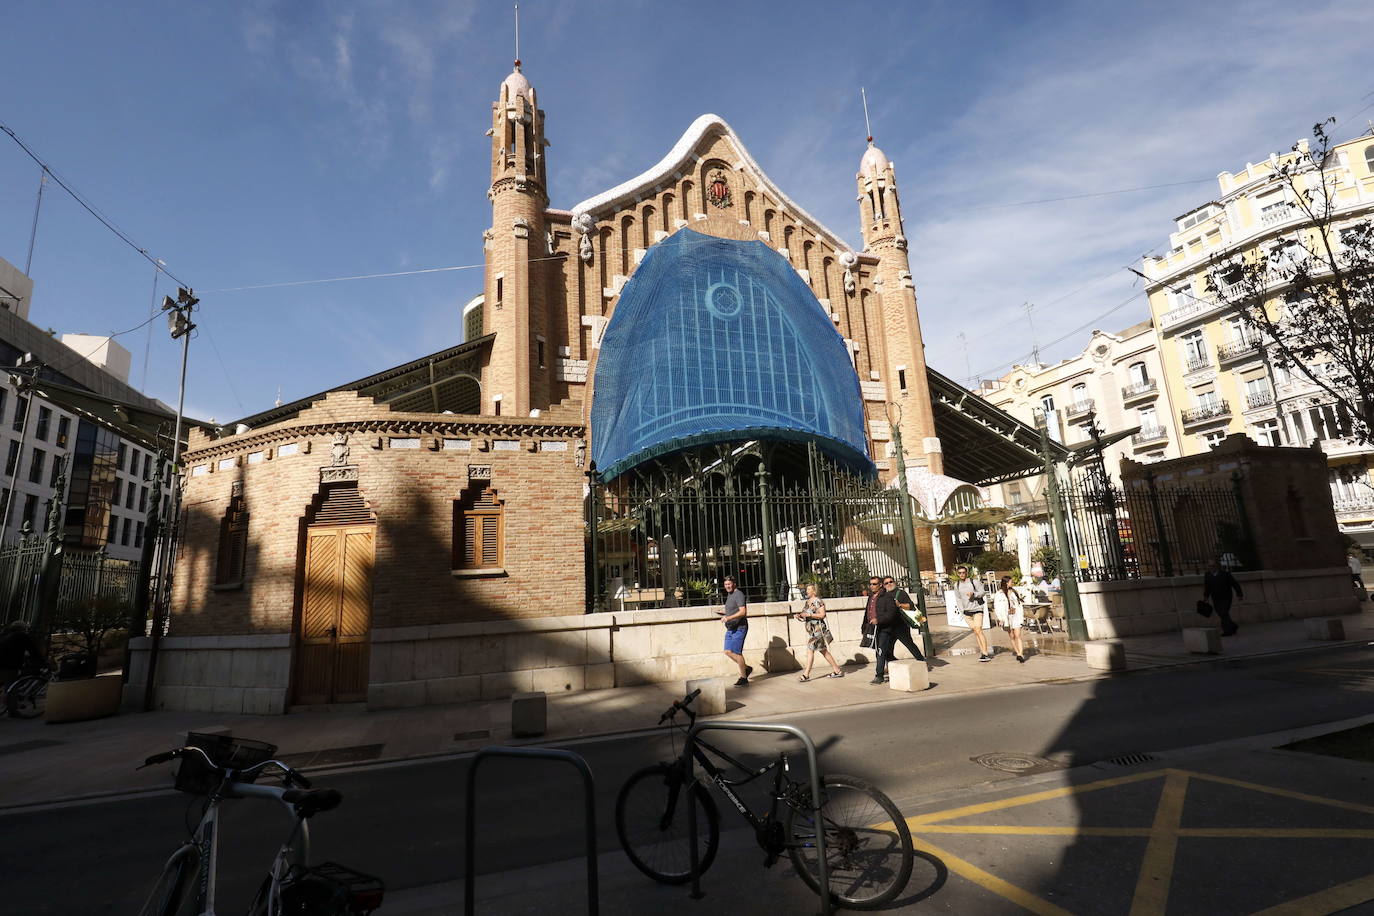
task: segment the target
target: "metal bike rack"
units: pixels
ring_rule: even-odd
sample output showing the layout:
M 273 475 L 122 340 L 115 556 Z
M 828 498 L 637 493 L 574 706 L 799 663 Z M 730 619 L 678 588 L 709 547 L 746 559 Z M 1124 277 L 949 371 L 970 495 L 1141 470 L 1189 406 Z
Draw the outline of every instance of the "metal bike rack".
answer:
M 597 916 L 599 909 L 598 861 L 597 856 L 594 778 L 584 758 L 570 751 L 531 747 L 509 747 L 493 746 L 480 749 L 473 758 L 466 780 L 465 866 L 465 915 L 472 916 L 475 912 L 475 870 L 476 778 L 479 766 L 485 758 L 498 757 L 560 761 L 572 765 L 580 774 L 584 792 L 585 843 L 587 864 L 587 903 L 589 916 Z
M 825 852 L 824 830 L 820 828 L 819 815 L 822 803 L 821 784 L 815 746 L 808 734 L 795 726 L 783 724 L 732 722 L 709 722 L 694 724 L 688 733 L 684 754 L 687 765 L 686 781 L 689 789 L 689 836 L 691 871 L 692 899 L 700 899 L 703 895 L 700 888 L 699 857 L 697 844 L 696 793 L 690 790 L 695 779 L 692 751 L 699 733 L 706 730 L 723 730 L 788 734 L 799 740 L 805 746 L 810 772 L 812 799 L 817 825 L 817 845 L 821 892 L 821 913 L 826 916 L 832 913 L 828 867 Z

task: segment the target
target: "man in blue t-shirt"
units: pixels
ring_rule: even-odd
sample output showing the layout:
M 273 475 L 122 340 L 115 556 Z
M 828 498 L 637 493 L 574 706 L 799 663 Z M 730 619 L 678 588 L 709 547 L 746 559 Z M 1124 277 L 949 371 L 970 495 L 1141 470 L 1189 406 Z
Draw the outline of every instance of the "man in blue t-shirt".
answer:
M 746 599 L 733 576 L 727 576 L 723 581 L 726 597 L 722 612 L 725 629 L 724 654 L 739 666 L 740 678 L 735 682 L 736 687 L 748 686 L 752 667 L 747 665 L 742 654 L 745 640 L 748 630 Z

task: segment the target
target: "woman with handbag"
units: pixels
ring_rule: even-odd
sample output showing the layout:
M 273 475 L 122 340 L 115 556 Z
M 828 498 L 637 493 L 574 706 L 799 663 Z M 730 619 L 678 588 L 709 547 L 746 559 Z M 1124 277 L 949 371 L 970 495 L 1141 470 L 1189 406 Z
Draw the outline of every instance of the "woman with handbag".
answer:
M 813 583 L 806 586 L 806 597 L 802 609 L 795 615 L 796 619 L 805 623 L 807 634 L 808 657 L 804 673 L 798 678 L 802 682 L 809 682 L 816 654 L 818 650 L 832 667 L 832 672 L 825 676 L 831 678 L 843 677 L 843 672 L 827 646 L 833 641 L 833 636 L 825 620 L 826 612 L 824 602 L 819 598 L 817 585 Z
M 974 635 L 980 654 L 979 662 L 991 662 L 988 642 L 983 630 L 986 593 L 980 581 L 970 577 L 968 566 L 958 566 L 957 571 L 957 580 L 953 588 L 958 609 L 963 613 Z
M 1021 664 L 1025 661 L 1021 630 L 1024 623 L 1024 610 L 1022 597 L 1011 584 L 1011 576 L 1002 576 L 998 589 L 993 598 L 993 620 L 995 624 L 1002 626 L 1008 635 L 1017 661 Z

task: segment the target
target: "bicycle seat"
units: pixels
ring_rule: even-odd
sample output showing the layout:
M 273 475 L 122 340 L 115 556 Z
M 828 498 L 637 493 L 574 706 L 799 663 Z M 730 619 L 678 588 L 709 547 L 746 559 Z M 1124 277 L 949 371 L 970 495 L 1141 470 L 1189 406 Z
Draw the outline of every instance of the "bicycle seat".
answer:
M 291 789 L 284 792 L 282 796 L 283 800 L 293 805 L 296 811 L 301 817 L 308 818 L 317 813 L 331 810 L 339 806 L 342 801 L 342 794 L 336 790 L 323 788 L 306 790 L 298 789 Z

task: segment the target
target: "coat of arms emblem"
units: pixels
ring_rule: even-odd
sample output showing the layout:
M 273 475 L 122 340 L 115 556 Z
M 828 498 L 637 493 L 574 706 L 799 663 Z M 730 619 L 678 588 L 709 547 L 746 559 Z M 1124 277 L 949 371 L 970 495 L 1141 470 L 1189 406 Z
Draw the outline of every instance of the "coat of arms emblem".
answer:
M 731 205 L 732 197 L 726 174 L 723 170 L 717 169 L 709 175 L 707 187 L 707 200 L 713 205 L 722 209 Z

